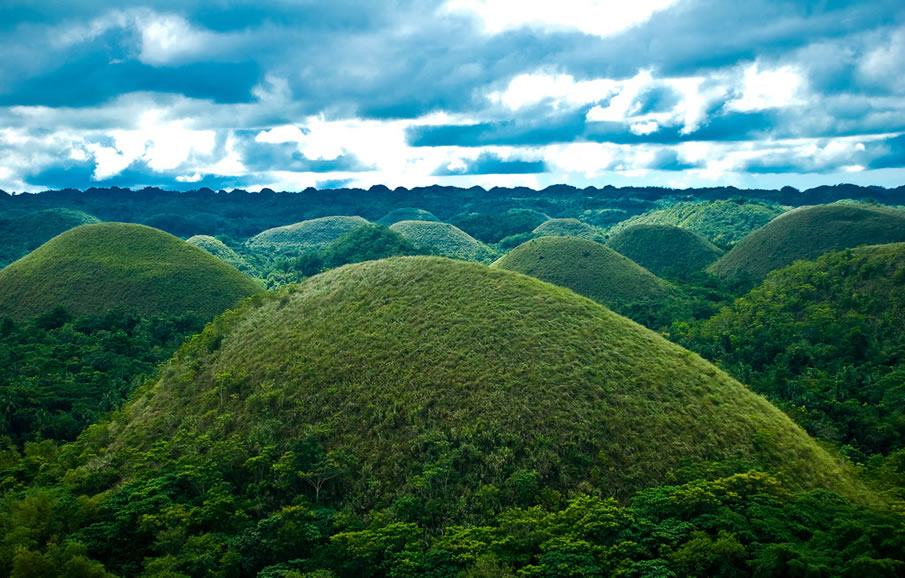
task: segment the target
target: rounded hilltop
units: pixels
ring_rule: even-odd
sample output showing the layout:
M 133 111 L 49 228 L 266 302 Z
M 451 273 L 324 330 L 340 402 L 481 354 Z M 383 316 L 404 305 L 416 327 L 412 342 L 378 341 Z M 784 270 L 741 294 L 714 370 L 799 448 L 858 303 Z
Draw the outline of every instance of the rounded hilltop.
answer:
M 636 225 L 627 228 L 609 238 L 606 245 L 637 263 L 656 275 L 683 278 L 691 274 L 702 270 L 722 256 L 724 251 L 700 235 L 689 230 L 667 225 Z
M 538 225 L 532 232 L 538 235 L 553 236 L 574 237 L 595 240 L 601 237 L 599 231 L 590 225 L 573 218 L 557 218 L 550 219 Z
M 402 221 L 425 221 L 438 222 L 441 220 L 428 211 L 418 208 L 404 207 L 391 210 L 375 223 L 388 227 L 396 223 Z
M 118 223 L 102 223 L 78 226 L 52 239 L 31 253 L 0 271 L 0 315 L 22 320 L 62 307 L 75 315 L 100 314 L 112 309 L 135 311 L 147 315 L 178 315 L 192 312 L 208 317 L 212 317 L 262 289 L 254 280 L 206 252 L 162 231 L 141 225 Z
M 0 268 L 20 258 L 54 237 L 68 230 L 84 224 L 100 223 L 99 219 L 82 211 L 63 208 L 53 208 L 16 215 L 0 216 Z
M 877 205 L 853 203 L 838 203 L 830 205 L 803 207 L 785 213 L 744 238 L 730 251 L 708 268 L 710 272 L 725 279 L 737 282 L 761 282 L 770 271 L 780 269 L 800 259 L 813 259 L 827 252 L 865 245 L 892 243 L 905 241 L 905 211 Z
M 460 229 L 448 223 L 423 221 L 400 221 L 390 226 L 390 230 L 400 234 L 419 249 L 433 252 L 438 255 L 451 258 L 473 261 L 489 261 L 493 256 L 492 250 Z
M 208 235 L 196 235 L 187 239 L 187 243 L 202 249 L 223 261 L 242 271 L 250 274 L 253 273 L 253 269 L 244 258 L 231 248 L 215 237 Z
M 296 472 L 323 481 L 311 498 L 366 509 L 429 490 L 433 499 L 460 501 L 463 513 L 485 492 L 529 471 L 543 487 L 569 492 L 589 489 L 624 499 L 637 489 L 665 482 L 670 471 L 685 461 L 737 459 L 768 471 L 782 471 L 793 487 L 824 487 L 855 495 L 859 487 L 838 464 L 784 414 L 715 367 L 648 330 L 571 291 L 501 269 L 435 257 L 401 257 L 346 266 L 311 278 L 278 294 L 258 297 L 221 317 L 178 353 L 160 379 L 132 402 L 112 426 L 108 455 L 128 473 L 130 460 L 160 440 L 180 436 L 168 459 L 179 461 L 179 452 L 202 451 L 217 440 L 236 439 L 230 463 L 249 464 L 262 446 Z M 438 479 L 435 472 L 454 472 Z
M 281 252 L 302 252 L 308 250 L 323 248 L 348 233 L 358 228 L 370 224 L 364 218 L 357 216 L 330 216 L 303 221 L 289 225 L 268 229 L 250 238 L 245 244 L 250 248 Z

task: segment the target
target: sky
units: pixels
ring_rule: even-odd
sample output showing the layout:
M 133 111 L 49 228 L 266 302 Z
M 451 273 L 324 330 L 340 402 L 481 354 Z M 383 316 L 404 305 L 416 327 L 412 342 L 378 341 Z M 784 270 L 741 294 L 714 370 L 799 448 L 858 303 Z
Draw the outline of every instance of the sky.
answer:
M 301 190 L 307 188 L 450 185 L 459 186 L 668 186 L 807 187 L 844 182 L 892 187 L 905 184 L 905 3 L 900 0 L 779 2 L 762 0 L 423 0 L 313 1 L 189 0 L 132 1 L 2 0 L 0 12 L 0 189 L 10 192 L 114 186 L 129 187 Z

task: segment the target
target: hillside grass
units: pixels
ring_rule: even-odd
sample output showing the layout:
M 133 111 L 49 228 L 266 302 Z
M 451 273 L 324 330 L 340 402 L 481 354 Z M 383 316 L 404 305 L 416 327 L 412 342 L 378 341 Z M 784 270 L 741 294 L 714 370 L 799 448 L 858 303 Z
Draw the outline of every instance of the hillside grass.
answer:
M 422 221 L 401 221 L 390 226 L 390 230 L 403 236 L 419 249 L 428 250 L 438 255 L 450 258 L 471 261 L 488 262 L 494 258 L 494 251 L 487 246 L 453 225 L 446 223 Z
M 257 276 L 257 271 L 244 257 L 240 255 L 233 249 L 215 237 L 208 235 L 196 235 L 187 239 L 188 243 L 204 250 L 228 264 L 251 276 Z
M 410 220 L 419 221 L 427 221 L 438 222 L 442 221 L 430 212 L 419 208 L 404 207 L 402 208 L 393 209 L 377 221 L 376 224 L 388 227 L 397 222 Z
M 635 225 L 622 230 L 608 239 L 606 245 L 637 263 L 660 277 L 685 278 L 704 269 L 723 255 L 724 251 L 700 235 L 689 230 L 667 225 Z
M 597 241 L 602 241 L 603 237 L 600 231 L 592 226 L 573 218 L 558 218 L 547 220 L 534 228 L 532 232 L 538 235 L 551 236 L 574 237 Z
M 80 225 L 100 222 L 97 218 L 82 211 L 62 208 L 55 208 L 21 214 L 1 215 L 0 220 L 0 268 L 22 257 L 57 235 Z
M 179 315 L 195 313 L 209 318 L 236 304 L 239 300 L 263 290 L 257 282 L 203 250 L 167 233 L 141 225 L 117 223 L 102 223 L 81 226 L 61 234 L 31 253 L 0 271 L 0 315 L 22 320 L 62 307 L 75 315 L 102 314 L 111 309 L 135 311 L 144 315 Z
M 676 314 L 675 309 L 680 306 L 680 292 L 674 287 L 626 257 L 599 243 L 574 237 L 545 237 L 527 241 L 496 261 L 493 267 L 519 272 L 574 291 L 650 327 L 657 327 L 672 321 Z
M 301 440 L 316 441 L 326 465 L 343 473 L 341 480 L 324 486 L 320 499 L 364 510 L 407 497 L 426 499 L 461 520 L 491 487 L 502 488 L 518 472 L 532 472 L 540 486 L 561 492 L 592 491 L 624 499 L 636 490 L 663 482 L 671 471 L 689 460 L 736 460 L 781 474 L 793 488 L 825 487 L 853 497 L 868 495 L 853 477 L 779 410 L 699 357 L 595 303 L 568 290 L 504 270 L 433 257 L 404 257 L 347 266 L 312 278 L 277 295 L 259 297 L 216 321 L 178 353 L 159 381 L 128 406 L 103 437 L 112 441 L 104 460 L 135 476 L 150 465 L 132 460 L 161 440 L 172 440 L 168 458 L 182 462 L 220 440 L 234 440 L 232 463 L 241 464 L 266 447 L 268 455 L 300 460 Z
M 607 232 L 611 237 L 630 227 L 637 225 L 668 225 L 690 230 L 702 236 L 721 247 L 730 247 L 753 231 L 765 225 L 788 209 L 780 205 L 744 199 L 679 203 L 667 208 L 649 211 L 621 222 L 611 227 Z
M 710 272 L 722 278 L 740 283 L 760 283 L 770 271 L 780 269 L 800 259 L 809 260 L 828 252 L 865 245 L 892 243 L 905 241 L 905 212 L 880 205 L 842 203 L 830 205 L 804 207 L 787 212 L 751 234 L 738 243 L 734 248 L 708 268 Z
M 358 216 L 329 216 L 310 220 L 266 230 L 247 240 L 246 245 L 253 250 L 275 251 L 285 253 L 299 253 L 309 250 L 322 248 L 348 233 L 362 226 L 369 224 L 368 221 Z

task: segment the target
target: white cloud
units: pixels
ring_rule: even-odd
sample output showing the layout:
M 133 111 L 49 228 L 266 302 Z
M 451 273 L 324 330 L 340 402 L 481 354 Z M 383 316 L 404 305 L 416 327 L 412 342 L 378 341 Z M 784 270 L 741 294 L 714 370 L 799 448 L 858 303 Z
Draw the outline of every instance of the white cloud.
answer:
M 586 117 L 588 121 L 599 121 L 624 122 L 637 112 L 639 107 L 638 98 L 644 89 L 654 84 L 654 80 L 649 70 L 642 70 L 635 77 L 621 82 L 617 93 L 605 107 L 598 105 L 589 110 Z
M 198 54 L 216 43 L 216 35 L 210 32 L 194 28 L 185 18 L 172 14 L 160 14 L 153 12 L 136 15 L 135 23 L 139 31 L 141 40 L 141 47 L 139 58 L 142 62 L 152 65 L 163 65 L 188 58 Z
M 491 102 L 501 103 L 512 110 L 517 110 L 525 106 L 537 104 L 549 99 L 555 110 L 564 104 L 572 106 L 597 102 L 609 96 L 618 85 L 616 81 L 608 79 L 599 79 L 588 81 L 577 81 L 569 74 L 554 75 L 542 73 L 520 74 L 511 80 L 505 90 L 490 93 L 488 97 Z
M 801 73 L 796 67 L 789 65 L 762 71 L 758 63 L 754 63 L 745 69 L 740 96 L 726 103 L 725 109 L 730 111 L 747 112 L 760 111 L 773 108 L 779 108 L 804 104 L 803 93 L 805 81 Z
M 447 0 L 442 9 L 444 13 L 463 13 L 475 16 L 480 20 L 484 31 L 489 34 L 498 34 L 507 30 L 529 27 L 550 30 L 574 29 L 586 34 L 604 37 L 617 34 L 647 21 L 657 12 L 664 10 L 676 4 L 677 0 L 635 0 L 628 2 L 617 0 L 560 0 L 553 2 L 546 0 L 522 0 L 515 2 L 508 0 Z

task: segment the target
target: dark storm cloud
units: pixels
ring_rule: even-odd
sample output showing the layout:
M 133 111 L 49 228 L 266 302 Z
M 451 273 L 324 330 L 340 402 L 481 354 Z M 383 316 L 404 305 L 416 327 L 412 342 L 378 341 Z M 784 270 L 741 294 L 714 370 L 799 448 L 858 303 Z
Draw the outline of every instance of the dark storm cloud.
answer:
M 482 153 L 477 158 L 463 161 L 464 166 L 451 169 L 447 166 L 438 168 L 433 174 L 437 176 L 509 174 L 534 174 L 547 172 L 548 169 L 544 161 L 532 161 L 503 159 L 492 153 Z
M 114 177 L 97 180 L 93 178 L 93 165 L 83 164 L 50 167 L 36 173 L 28 175 L 28 182 L 46 189 L 60 189 L 70 187 L 73 182 L 83 183 L 83 187 L 116 187 L 137 189 L 148 186 L 172 190 L 179 190 L 208 188 L 215 190 L 241 188 L 255 184 L 252 176 L 227 176 L 205 175 L 197 180 L 188 181 L 176 179 L 177 174 L 152 170 L 145 162 L 137 162 Z

